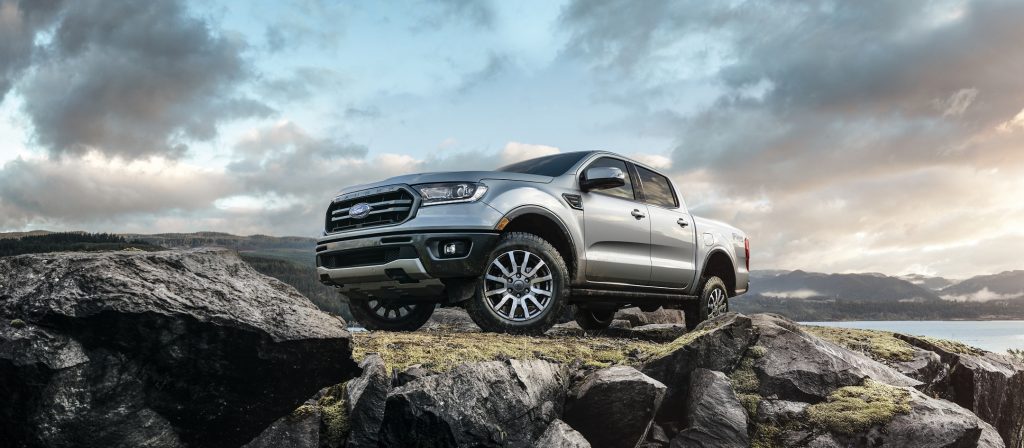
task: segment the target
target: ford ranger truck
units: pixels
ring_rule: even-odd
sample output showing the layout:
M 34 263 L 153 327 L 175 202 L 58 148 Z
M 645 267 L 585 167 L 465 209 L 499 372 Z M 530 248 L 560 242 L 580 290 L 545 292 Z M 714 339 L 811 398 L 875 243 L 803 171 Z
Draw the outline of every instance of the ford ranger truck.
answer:
M 561 153 L 519 162 L 495 170 L 411 174 L 343 189 L 331 202 L 326 212 L 324 232 L 315 249 L 319 281 L 339 288 L 356 321 L 371 330 L 411 331 L 423 326 L 437 306 L 461 306 L 484 331 L 529 334 L 546 332 L 571 307 L 577 323 L 588 331 L 608 328 L 617 309 L 634 306 L 650 312 L 661 307 L 684 310 L 687 328 L 693 329 L 702 321 L 728 312 L 730 298 L 748 291 L 750 245 L 745 233 L 727 224 L 690 215 L 673 181 L 652 167 L 608 151 Z

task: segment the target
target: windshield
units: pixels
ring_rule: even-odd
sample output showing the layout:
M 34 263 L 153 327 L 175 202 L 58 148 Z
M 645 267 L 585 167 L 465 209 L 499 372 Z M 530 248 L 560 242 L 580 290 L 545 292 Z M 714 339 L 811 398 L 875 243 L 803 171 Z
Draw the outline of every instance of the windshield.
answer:
M 538 175 L 554 177 L 565 174 L 569 168 L 573 166 L 590 153 L 584 152 L 570 152 L 557 154 L 531 159 L 500 167 L 495 171 L 509 172 Z

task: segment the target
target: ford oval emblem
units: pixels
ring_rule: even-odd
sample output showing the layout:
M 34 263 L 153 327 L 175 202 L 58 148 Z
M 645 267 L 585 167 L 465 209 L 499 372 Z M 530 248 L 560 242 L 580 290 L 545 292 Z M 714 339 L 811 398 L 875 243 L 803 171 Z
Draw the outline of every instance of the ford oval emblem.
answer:
M 348 215 L 352 218 L 357 219 L 362 219 L 369 215 L 372 208 L 368 203 L 357 203 L 350 207 Z

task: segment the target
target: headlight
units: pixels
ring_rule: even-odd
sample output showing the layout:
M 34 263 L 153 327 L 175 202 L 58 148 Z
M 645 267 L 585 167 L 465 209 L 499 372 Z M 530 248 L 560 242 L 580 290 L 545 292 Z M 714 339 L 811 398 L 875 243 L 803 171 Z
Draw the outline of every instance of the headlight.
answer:
M 486 185 L 468 182 L 458 182 L 454 183 L 440 183 L 416 185 L 412 187 L 418 191 L 422 198 L 422 206 L 461 202 L 470 202 L 478 200 L 484 195 L 487 190 Z

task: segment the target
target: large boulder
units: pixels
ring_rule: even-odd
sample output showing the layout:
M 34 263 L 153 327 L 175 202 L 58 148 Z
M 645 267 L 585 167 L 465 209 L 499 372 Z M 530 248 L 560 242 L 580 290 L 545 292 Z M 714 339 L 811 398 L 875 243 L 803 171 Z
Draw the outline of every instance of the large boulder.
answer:
M 853 447 L 895 446 L 911 448 L 946 447 L 972 447 L 999 448 L 1005 446 L 995 429 L 967 410 L 947 401 L 930 397 L 913 388 L 890 386 L 867 379 L 863 385 L 840 388 L 833 392 L 826 401 L 801 408 L 790 406 L 761 406 L 761 412 L 780 411 L 778 415 L 761 417 L 777 423 L 776 430 L 761 432 L 759 438 L 766 437 L 781 445 Z M 796 414 L 789 414 L 800 409 Z
M 590 448 L 591 446 L 585 438 L 578 432 L 564 422 L 556 419 L 549 426 L 537 441 L 534 446 L 548 448 Z
M 959 344 L 912 336 L 896 335 L 916 347 L 936 353 L 945 367 L 945 375 L 939 376 L 927 386 L 926 391 L 953 402 L 973 412 L 982 419 L 996 427 L 1008 447 L 1024 448 L 1024 364 L 1009 357 L 984 351 Z
M 641 373 L 631 366 L 615 366 L 594 372 L 571 389 L 566 403 L 564 417 L 565 421 L 595 445 L 612 448 L 633 448 L 644 438 L 660 405 L 666 389 L 663 384 Z
M 348 418 L 349 431 L 346 448 L 376 448 L 378 444 L 378 433 L 382 423 L 387 397 L 391 389 L 391 378 L 383 361 L 378 354 L 370 354 L 360 364 L 362 371 L 360 377 L 351 380 L 346 384 L 345 393 L 345 406 Z
M 568 374 L 566 367 L 540 360 L 525 361 L 509 360 L 463 364 L 448 372 L 419 378 L 393 390 L 387 398 L 383 425 L 380 431 L 381 444 L 385 446 L 420 447 L 440 447 L 463 446 L 492 447 L 504 446 L 519 447 L 533 446 L 552 422 L 561 414 L 566 395 Z
M 681 429 L 685 422 L 686 401 L 689 394 L 690 376 L 693 371 L 700 368 L 725 372 L 730 372 L 737 366 L 749 347 L 755 340 L 751 319 L 743 315 L 731 313 L 704 322 L 693 331 L 664 346 L 645 363 L 641 370 L 646 375 L 666 385 L 667 389 L 664 401 L 658 413 L 657 420 L 669 434 L 673 435 Z
M 0 439 L 13 445 L 72 446 L 241 446 L 281 417 L 290 413 L 322 387 L 344 381 L 359 370 L 351 358 L 350 338 L 342 320 L 322 312 L 291 287 L 258 273 L 229 250 L 203 249 L 187 251 L 41 254 L 0 258 L 0 397 Z
M 322 408 L 318 406 L 315 399 L 310 399 L 290 414 L 277 420 L 255 438 L 244 446 L 244 448 L 276 448 L 280 447 L 299 448 L 320 448 L 322 444 L 321 435 L 321 428 L 323 417 Z
M 757 334 L 761 355 L 753 364 L 754 371 L 760 384 L 760 396 L 775 396 L 785 400 L 813 402 L 822 400 L 839 387 L 860 385 L 867 377 L 889 385 L 917 387 L 923 384 L 898 372 L 866 356 L 817 337 L 805 331 L 793 322 L 779 316 L 763 314 L 752 316 L 754 330 Z
M 747 422 L 747 414 L 733 390 L 731 381 L 724 373 L 705 369 L 697 369 L 692 373 L 687 410 L 687 428 L 680 432 L 672 441 L 672 447 L 745 447 L 749 445 Z

